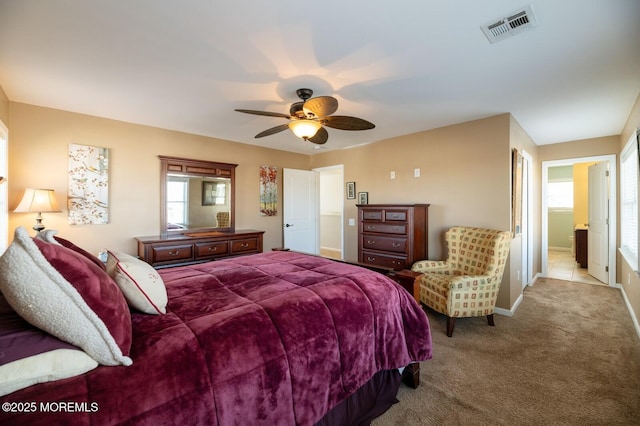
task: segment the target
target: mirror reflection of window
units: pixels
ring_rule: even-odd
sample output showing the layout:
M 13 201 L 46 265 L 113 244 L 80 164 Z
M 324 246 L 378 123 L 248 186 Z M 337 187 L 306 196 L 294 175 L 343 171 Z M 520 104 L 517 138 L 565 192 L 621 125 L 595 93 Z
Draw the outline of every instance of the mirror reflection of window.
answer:
M 188 178 L 172 177 L 167 183 L 167 219 L 169 224 L 185 226 L 187 222 L 186 218 L 188 217 Z
M 223 182 L 216 184 L 215 195 L 215 204 L 218 205 L 222 205 L 226 204 L 226 184 Z

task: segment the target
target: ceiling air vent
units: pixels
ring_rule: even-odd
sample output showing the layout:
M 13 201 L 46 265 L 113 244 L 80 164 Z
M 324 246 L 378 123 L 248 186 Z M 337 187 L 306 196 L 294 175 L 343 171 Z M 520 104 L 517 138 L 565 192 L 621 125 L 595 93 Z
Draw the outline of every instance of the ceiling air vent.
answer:
M 481 27 L 482 31 L 490 42 L 490 43 L 494 43 L 510 37 L 537 26 L 537 21 L 531 6 L 528 5 L 506 16 L 493 21 Z

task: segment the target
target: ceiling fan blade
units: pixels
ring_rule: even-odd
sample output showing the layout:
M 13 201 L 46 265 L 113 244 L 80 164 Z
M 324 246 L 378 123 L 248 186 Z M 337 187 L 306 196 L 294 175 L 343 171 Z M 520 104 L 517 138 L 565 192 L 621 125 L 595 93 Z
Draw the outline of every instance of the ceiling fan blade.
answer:
M 328 134 L 327 130 L 323 127 L 321 127 L 316 133 L 313 137 L 309 138 L 308 141 L 320 145 L 326 143 L 328 139 Z
M 256 135 L 255 138 L 259 138 L 275 134 L 285 130 L 289 128 L 288 124 L 284 124 L 271 128 L 263 131 Z
M 289 119 L 290 117 L 289 115 L 275 112 L 261 111 L 252 110 L 240 109 L 235 109 L 235 111 L 255 115 L 268 116 L 285 118 Z
M 315 117 L 325 117 L 330 115 L 337 111 L 338 107 L 338 102 L 335 98 L 328 96 L 323 96 L 319 97 L 312 98 L 304 102 L 303 109 L 307 116 L 311 115 Z
M 323 118 L 323 124 L 329 127 L 342 130 L 366 130 L 375 128 L 374 124 L 366 120 L 354 117 L 344 116 L 332 116 Z

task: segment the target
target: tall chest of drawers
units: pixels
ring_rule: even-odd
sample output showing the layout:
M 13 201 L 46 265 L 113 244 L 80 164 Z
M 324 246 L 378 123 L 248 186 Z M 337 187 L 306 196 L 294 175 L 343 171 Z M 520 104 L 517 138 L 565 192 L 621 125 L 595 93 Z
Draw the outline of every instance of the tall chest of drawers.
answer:
M 415 261 L 428 258 L 428 210 L 429 204 L 369 204 L 367 205 L 357 205 L 359 226 L 358 231 L 358 261 L 361 263 L 392 268 L 397 270 L 410 268 Z

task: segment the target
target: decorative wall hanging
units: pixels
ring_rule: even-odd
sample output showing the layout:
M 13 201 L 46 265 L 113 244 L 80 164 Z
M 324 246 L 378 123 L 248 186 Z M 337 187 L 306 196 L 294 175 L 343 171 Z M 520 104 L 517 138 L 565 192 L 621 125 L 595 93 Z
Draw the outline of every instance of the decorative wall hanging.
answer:
M 69 166 L 68 173 L 69 178 L 68 203 L 68 222 L 75 225 L 84 224 L 108 224 L 108 148 L 71 144 L 69 144 Z
M 368 204 L 368 192 L 359 192 L 358 195 L 359 204 L 363 205 Z
M 261 216 L 277 216 L 277 167 L 273 166 L 260 166 L 260 212 Z
M 347 182 L 346 185 L 346 198 L 349 199 L 355 199 L 356 197 L 355 184 L 355 182 Z
M 512 168 L 512 223 L 512 231 L 514 235 L 519 235 L 522 231 L 522 207 L 523 185 L 523 155 L 515 148 L 513 149 Z

